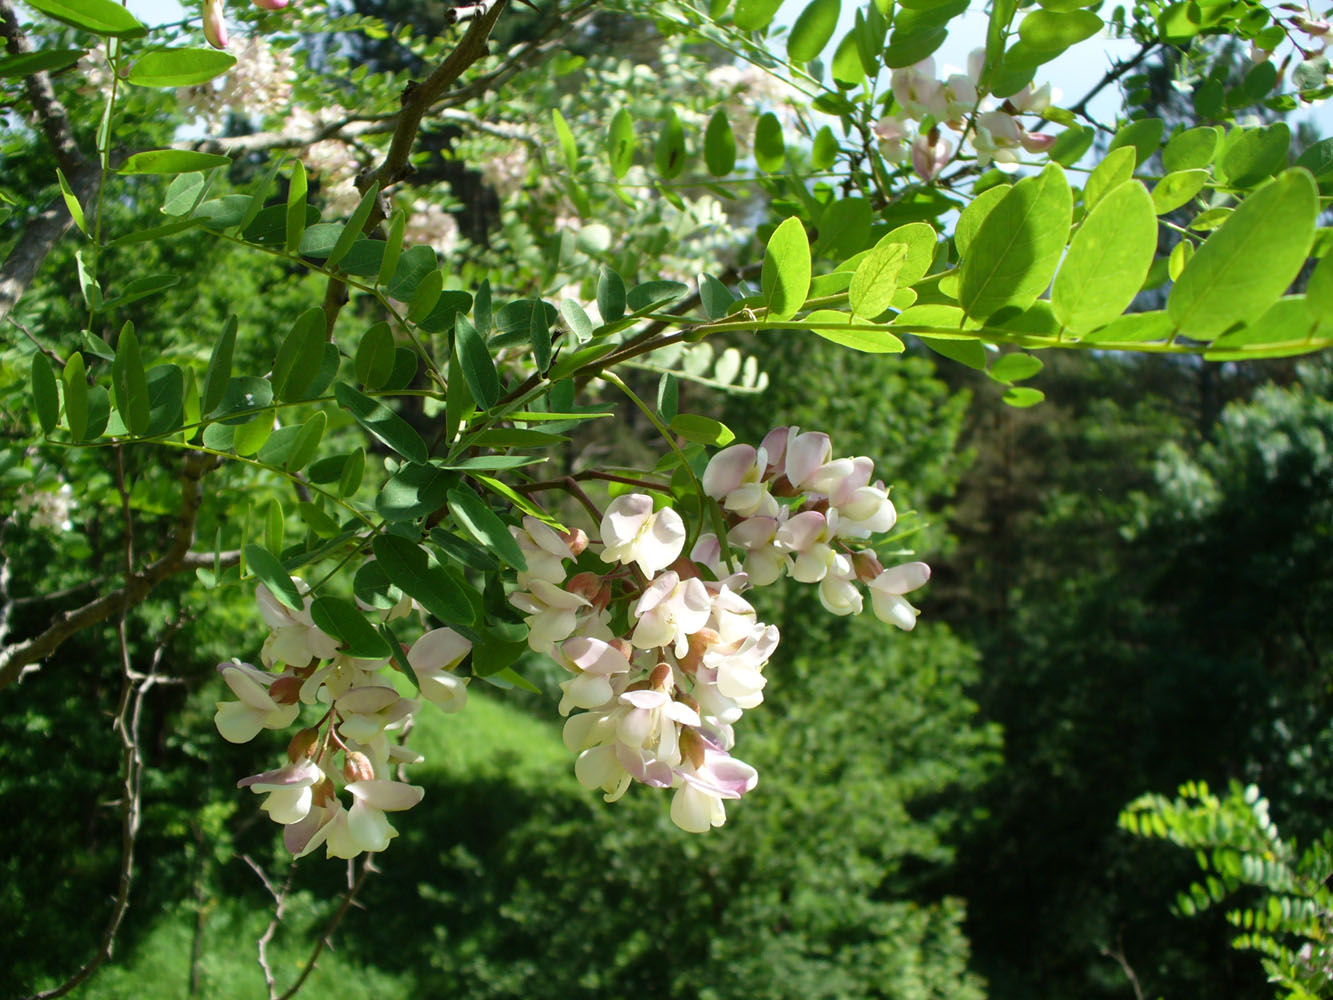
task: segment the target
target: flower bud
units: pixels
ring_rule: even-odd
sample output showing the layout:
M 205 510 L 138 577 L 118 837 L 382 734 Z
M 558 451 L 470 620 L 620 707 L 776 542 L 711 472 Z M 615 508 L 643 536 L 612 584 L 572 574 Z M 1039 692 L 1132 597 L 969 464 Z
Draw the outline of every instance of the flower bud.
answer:
M 226 49 L 228 42 L 228 36 L 223 9 L 222 0 L 204 0 L 203 7 L 203 29 L 206 40 L 214 47 L 220 49 Z
M 330 802 L 336 800 L 336 790 L 331 780 L 326 777 L 312 787 L 312 805 L 320 807 L 325 806 Z
M 1024 131 L 1020 136 L 1020 143 L 1027 152 L 1035 154 L 1047 153 L 1054 145 L 1057 137 L 1053 134 L 1028 132 Z
M 682 756 L 689 761 L 696 769 L 704 766 L 706 746 L 696 730 L 685 726 L 679 733 L 679 746 Z
M 269 688 L 269 694 L 276 703 L 286 705 L 294 704 L 299 700 L 303 679 L 291 674 L 285 674 L 275 679 Z
M 698 669 L 706 652 L 713 646 L 721 642 L 721 635 L 714 629 L 705 627 L 687 636 L 688 650 L 684 656 L 678 658 L 678 664 L 685 673 L 693 675 Z
M 568 547 L 573 556 L 577 557 L 585 551 L 589 543 L 588 537 L 584 531 L 576 528 L 570 531 L 557 533 L 561 539 Z
M 319 732 L 317 727 L 310 727 L 301 730 L 291 738 L 287 751 L 289 761 L 295 763 L 303 758 L 313 758 L 317 750 L 319 741 Z
M 263 10 L 276 11 L 286 8 L 289 4 L 290 0 L 252 0 L 255 6 Z
M 634 655 L 634 650 L 632 644 L 625 638 L 618 637 L 609 641 L 608 645 L 624 656 L 626 660 L 631 660 Z
M 865 549 L 857 552 L 853 555 L 852 560 L 856 578 L 863 582 L 867 582 L 879 576 L 885 569 L 873 550 Z
M 347 751 L 345 755 L 345 762 L 343 770 L 344 780 L 349 783 L 366 780 L 373 780 L 375 776 L 372 763 L 365 754 L 355 751 Z
M 648 677 L 650 689 L 664 692 L 671 686 L 672 672 L 671 666 L 665 662 L 659 662 Z

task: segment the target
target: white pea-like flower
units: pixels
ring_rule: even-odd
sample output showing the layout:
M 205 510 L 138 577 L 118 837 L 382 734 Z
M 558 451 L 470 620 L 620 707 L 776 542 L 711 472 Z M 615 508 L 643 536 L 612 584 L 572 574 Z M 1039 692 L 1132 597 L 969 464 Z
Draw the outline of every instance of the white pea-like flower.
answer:
M 612 501 L 601 520 L 601 538 L 604 545 L 603 560 L 609 563 L 636 563 L 645 576 L 651 577 L 674 562 L 682 551 L 686 537 L 686 530 L 681 516 L 669 506 L 654 512 L 652 498 L 643 494 L 625 494 Z

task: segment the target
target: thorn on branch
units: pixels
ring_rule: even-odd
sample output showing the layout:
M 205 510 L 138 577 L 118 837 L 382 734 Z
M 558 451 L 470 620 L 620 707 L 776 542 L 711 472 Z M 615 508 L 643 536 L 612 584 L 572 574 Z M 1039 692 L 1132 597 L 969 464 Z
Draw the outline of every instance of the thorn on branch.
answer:
M 498 0 L 483 0 L 479 3 L 463 5 L 449 9 L 446 13 L 446 23 L 455 24 L 464 21 L 482 18 L 494 7 Z

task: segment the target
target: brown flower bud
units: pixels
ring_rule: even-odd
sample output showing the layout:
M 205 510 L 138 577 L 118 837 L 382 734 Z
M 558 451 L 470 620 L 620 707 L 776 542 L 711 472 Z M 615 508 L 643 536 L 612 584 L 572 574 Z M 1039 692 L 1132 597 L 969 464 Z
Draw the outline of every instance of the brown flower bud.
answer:
M 313 758 L 318 749 L 319 739 L 319 731 L 315 726 L 301 730 L 292 737 L 287 750 L 287 754 L 290 762 L 295 763 L 304 758 Z
M 666 691 L 671 684 L 672 674 L 671 666 L 665 662 L 659 662 L 648 677 L 649 686 L 653 691 Z
M 680 732 L 679 739 L 679 746 L 682 756 L 690 761 L 695 768 L 701 768 L 705 761 L 705 744 L 695 729 L 687 727 L 683 727 Z
M 857 579 L 863 582 L 868 582 L 878 577 L 883 572 L 884 567 L 873 550 L 868 549 L 858 551 L 853 555 L 852 560 Z
M 626 638 L 618 637 L 609 641 L 608 645 L 623 655 L 628 660 L 632 661 L 634 654 L 634 650 L 632 645 Z
M 301 678 L 290 674 L 285 674 L 275 679 L 268 689 L 269 696 L 278 704 L 287 705 L 295 704 L 300 699 L 300 691 L 303 682 Z
M 721 641 L 720 633 L 710 628 L 703 628 L 687 637 L 689 647 L 686 655 L 678 660 L 680 668 L 687 674 L 694 674 L 700 665 L 703 657 L 707 650 Z
M 367 756 L 357 751 L 346 751 L 345 756 L 345 762 L 343 770 L 344 780 L 349 783 L 355 781 L 368 780 L 375 778 L 373 765 Z
M 312 803 L 316 806 L 323 806 L 336 799 L 336 791 L 332 782 L 326 777 L 314 785 L 312 789 Z
M 576 557 L 586 550 L 589 543 L 588 535 L 581 529 L 577 528 L 566 532 L 556 532 L 569 549 L 572 555 Z

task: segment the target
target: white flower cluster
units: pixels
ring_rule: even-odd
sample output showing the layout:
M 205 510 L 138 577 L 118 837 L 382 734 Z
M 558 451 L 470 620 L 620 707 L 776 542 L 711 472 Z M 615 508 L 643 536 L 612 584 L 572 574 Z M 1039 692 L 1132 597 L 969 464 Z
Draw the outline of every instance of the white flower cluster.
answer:
M 73 528 L 71 516 L 76 506 L 71 485 L 63 481 L 56 490 L 36 488 L 26 483 L 20 486 L 15 508 L 18 512 L 26 514 L 30 526 L 60 532 L 68 532 Z
M 222 128 L 228 115 L 261 120 L 287 112 L 290 104 L 294 74 L 294 62 L 288 50 L 271 47 L 262 36 L 254 35 L 245 39 L 232 50 L 237 60 L 234 66 L 219 79 L 202 84 L 177 89 L 177 97 L 184 111 L 201 119 L 212 131 Z
M 948 72 L 945 80 L 936 79 L 933 58 L 892 72 L 891 87 L 899 110 L 879 121 L 874 128 L 884 160 L 898 165 L 910 157 L 914 170 L 925 180 L 931 180 L 951 160 L 955 141 L 941 136 L 940 125 L 958 133 L 957 143 L 970 141 L 980 167 L 994 162 L 996 168 L 1009 173 L 1018 168 L 1021 151 L 1036 154 L 1047 152 L 1055 142 L 1055 135 L 1026 131 L 1018 116 L 1027 113 L 1040 115 L 1058 96 L 1048 83 L 1034 90 L 1030 84 L 1014 94 L 1005 96 L 1001 105 L 977 90 L 986 58 L 983 48 L 970 53 L 967 72 Z M 929 119 L 930 128 L 920 128 Z
M 833 458 L 828 435 L 785 426 L 770 432 L 758 447 L 735 444 L 714 455 L 701 478 L 705 493 L 719 502 L 729 519 L 728 547 L 744 553 L 742 568 L 751 583 L 760 587 L 786 575 L 801 582 L 818 583 L 821 604 L 836 615 L 858 614 L 864 605 L 858 582 L 867 582 L 875 615 L 881 620 L 906 630 L 913 629 L 918 612 L 902 595 L 923 586 L 930 574 L 928 565 L 917 561 L 884 569 L 872 548 L 853 551 L 850 544 L 893 529 L 898 515 L 882 481 L 871 482 L 875 467 L 869 457 Z M 690 557 L 722 574 L 722 545 L 713 533 L 701 536 Z
M 267 796 L 261 808 L 284 827 L 284 843 L 297 858 L 323 845 L 328 857 L 351 858 L 365 851 L 383 851 L 396 833 L 385 813 L 409 809 L 422 799 L 423 789 L 392 778 L 394 767 L 422 761 L 421 756 L 390 740 L 390 734 L 405 727 L 420 706 L 420 700 L 401 697 L 384 673 L 390 661 L 354 659 L 341 652 L 337 641 L 316 625 L 309 610 L 313 601 L 307 592 L 300 611 L 287 608 L 262 584 L 256 590 L 260 611 L 271 630 L 261 654 L 264 670 L 236 660 L 218 665 L 224 679 L 238 700 L 218 703 L 214 722 L 223 737 L 233 743 L 249 742 L 263 729 L 283 729 L 295 723 L 304 706 L 323 706 L 322 718 L 291 738 L 284 766 L 243 779 L 237 784 Z M 459 712 L 466 704 L 466 680 L 451 672 L 473 648 L 470 641 L 448 627 L 426 632 L 406 652 L 422 696 L 447 712 Z M 386 613 L 385 620 L 409 614 L 413 603 L 405 598 Z M 338 784 L 353 800 L 347 809 L 339 795 Z
M 586 538 L 560 535 L 533 517 L 513 531 L 529 565 L 510 601 L 526 614 L 531 648 L 549 654 L 573 676 L 562 684 L 561 714 L 569 716 L 563 741 L 578 756 L 574 770 L 580 783 L 614 801 L 634 782 L 674 790 L 671 819 L 685 831 L 704 832 L 725 822 L 725 801 L 738 799 L 758 783 L 755 768 L 733 756 L 735 722 L 763 700 L 764 668 L 778 645 L 778 628 L 762 622 L 742 593 L 750 586 L 774 582 L 785 572 L 798 580 L 820 583 L 821 602 L 838 615 L 862 609 L 857 580 L 867 580 L 877 616 L 902 628 L 913 628 L 918 612 L 901 596 L 925 583 L 930 572 L 923 562 L 883 569 L 872 550 L 851 551 L 847 543 L 892 529 L 897 515 L 882 483 L 870 483 L 873 467 L 869 459 L 832 459 L 828 436 L 779 427 L 757 448 L 738 444 L 716 454 L 705 472 L 702 485 L 731 521 L 728 543 L 746 554 L 742 573 L 722 565 L 722 546 L 714 535 L 702 535 L 688 558 L 681 558 L 687 534 L 681 515 L 644 494 L 625 494 L 609 503 L 601 522 L 602 561 L 619 567 L 602 574 L 584 571 L 566 581 L 565 562 L 582 552 Z M 625 634 L 615 635 L 608 608 L 618 585 L 634 600 Z

